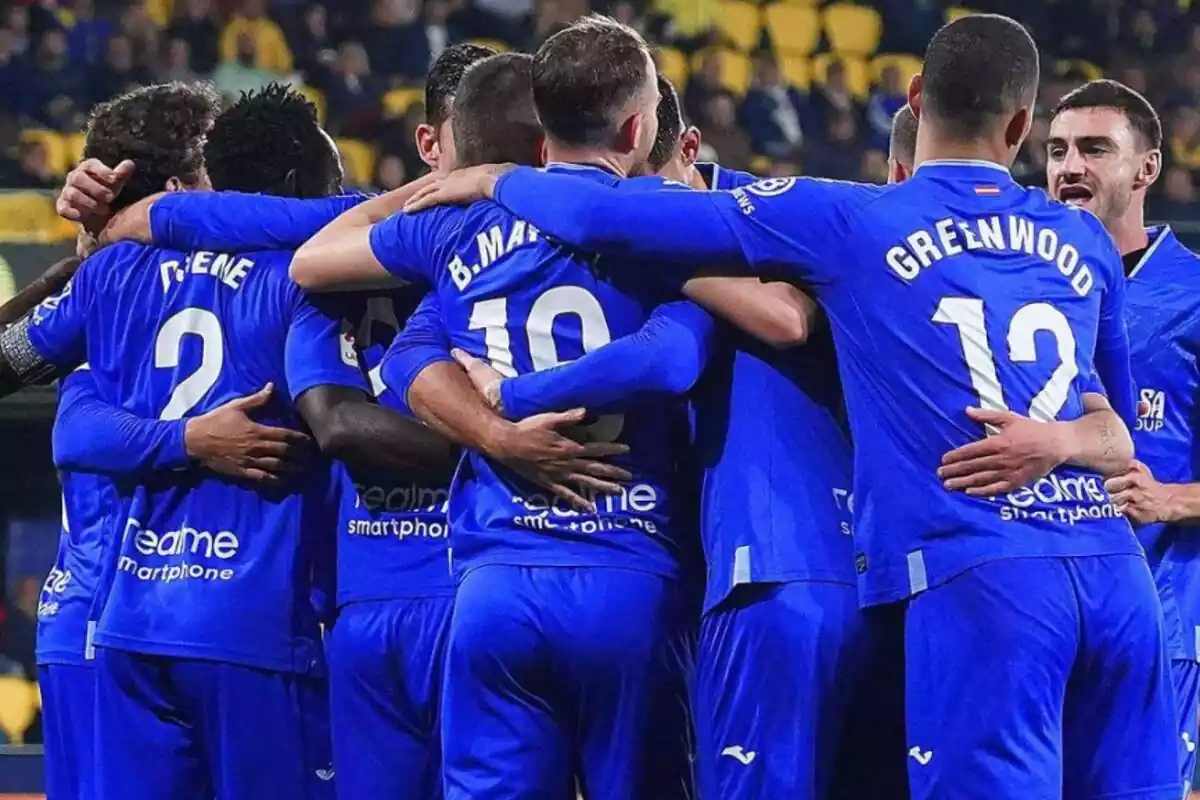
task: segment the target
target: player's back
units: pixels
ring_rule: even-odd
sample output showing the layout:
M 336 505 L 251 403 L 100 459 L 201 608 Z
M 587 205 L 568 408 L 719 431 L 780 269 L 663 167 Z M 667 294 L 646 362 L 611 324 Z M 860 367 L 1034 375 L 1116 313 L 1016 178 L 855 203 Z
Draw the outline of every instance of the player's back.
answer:
M 112 585 L 104 603 L 95 640 L 100 644 L 170 656 L 210 658 L 291 671 L 309 671 L 321 665 L 318 630 L 309 594 L 316 537 L 330 535 L 326 510 L 328 470 L 318 463 L 282 489 L 267 490 L 241 485 L 199 469 L 150 475 L 139 484 L 121 486 L 126 519 L 118 553 L 108 559 Z M 200 414 L 273 383 L 276 391 L 259 421 L 291 428 L 300 424 L 290 399 L 303 390 L 285 355 L 305 307 L 303 295 L 286 277 L 290 253 L 190 253 L 120 244 L 89 260 L 74 279 L 69 297 L 58 302 L 83 306 L 67 313 L 85 320 L 87 357 L 102 396 L 129 411 L 146 418 L 176 419 Z
M 433 277 L 452 344 L 490 362 L 499 372 L 509 376 L 553 367 L 640 329 L 654 306 L 677 295 L 663 280 L 660 266 L 637 270 L 611 268 L 608 259 L 574 251 L 547 240 L 537 230 L 494 203 L 478 203 L 466 209 L 435 209 L 436 226 L 445 233 L 434 250 Z M 674 576 L 682 560 L 695 557 L 694 531 L 682 532 L 671 522 L 676 516 L 674 486 L 679 479 L 677 464 L 687 437 L 686 416 L 681 402 L 662 400 L 596 419 L 584 430 L 589 439 L 624 442 L 631 452 L 617 461 L 635 476 L 618 496 L 596 496 L 597 513 L 580 513 L 485 457 L 470 454 L 458 472 L 451 500 L 454 561 L 459 568 L 488 563 L 569 566 L 612 565 Z M 617 178 L 597 168 L 556 166 L 595 180 L 617 184 Z
M 866 603 L 893 600 L 939 583 L 973 565 L 1000 557 L 1137 552 L 1129 525 L 1118 516 L 1097 474 L 1063 466 L 1030 486 L 997 498 L 974 498 L 944 489 L 935 473 L 945 452 L 978 439 L 982 429 L 965 415 L 966 408 L 1005 409 L 1043 421 L 1077 419 L 1083 412 L 1081 397 L 1093 376 L 1100 319 L 1120 308 L 1124 281 L 1112 243 L 1097 219 L 1016 184 L 1003 169 L 978 163 L 940 162 L 923 166 L 910 181 L 886 189 L 830 185 L 847 202 L 831 213 L 845 214 L 846 238 L 837 246 L 843 262 L 820 272 L 818 292 L 833 321 L 855 447 L 856 535 Z M 755 203 L 753 187 L 742 196 Z

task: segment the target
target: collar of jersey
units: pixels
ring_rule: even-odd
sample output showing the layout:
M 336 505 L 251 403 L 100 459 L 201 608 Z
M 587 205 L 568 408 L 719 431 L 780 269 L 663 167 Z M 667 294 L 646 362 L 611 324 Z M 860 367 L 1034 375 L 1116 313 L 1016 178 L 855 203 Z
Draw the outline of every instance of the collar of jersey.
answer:
M 1146 228 L 1149 240 L 1149 245 L 1137 263 L 1129 273 L 1128 280 L 1136 278 L 1145 266 L 1150 262 L 1156 251 L 1164 242 L 1173 237 L 1173 232 L 1169 225 L 1153 226 Z
M 969 172 L 983 170 L 1002 173 L 1011 179 L 1011 174 L 1008 168 L 1000 164 L 988 161 L 971 159 L 932 159 L 924 162 L 917 166 L 915 172 L 919 173 L 926 170 L 947 171 L 951 170 Z
M 599 165 L 585 164 L 576 164 L 561 162 L 549 162 L 544 166 L 547 172 L 571 173 L 581 176 L 588 176 L 610 180 L 622 178 L 612 171 Z

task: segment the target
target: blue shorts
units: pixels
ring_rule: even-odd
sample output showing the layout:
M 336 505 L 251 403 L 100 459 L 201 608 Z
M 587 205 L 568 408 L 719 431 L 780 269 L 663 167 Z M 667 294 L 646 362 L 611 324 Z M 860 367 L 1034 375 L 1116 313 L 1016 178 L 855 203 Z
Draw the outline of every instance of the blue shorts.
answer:
M 340 797 L 436 800 L 442 796 L 440 705 L 446 646 L 454 597 L 427 598 L 355 603 L 342 607 L 327 640 L 334 761 Z
M 269 671 L 220 662 L 157 657 L 99 647 L 96 660 L 96 710 L 98 784 L 101 798 L 197 800 L 260 800 L 265 797 L 330 800 L 334 797 L 334 774 L 329 743 L 327 694 L 324 679 Z
M 700 797 L 706 800 L 808 797 L 819 798 L 902 797 L 906 780 L 903 747 L 903 718 L 898 697 L 903 685 L 896 676 L 892 701 L 875 693 L 875 666 L 883 667 L 879 675 L 898 675 L 895 661 L 878 663 L 871 628 L 859 606 L 855 586 L 808 582 L 741 585 L 703 619 L 698 650 L 694 705 L 697 736 L 697 779 Z
M 1179 723 L 1181 765 L 1185 797 L 1192 786 L 1197 760 L 1196 753 L 1198 740 L 1200 740 L 1200 673 L 1200 663 L 1190 660 L 1176 660 L 1171 662 L 1171 669 Z
M 1151 574 L 1143 557 L 1123 556 L 1007 559 L 984 564 L 909 600 L 905 616 L 907 744 L 910 784 L 914 798 L 1010 797 L 1031 800 L 1046 798 L 1179 800 L 1178 722 L 1165 648 L 1162 615 Z
M 672 800 L 690 797 L 690 738 L 686 682 L 695 640 L 696 608 L 684 601 L 676 582 L 650 574 L 613 568 L 583 568 L 484 566 L 467 573 L 459 587 L 451 623 L 443 704 L 443 744 L 447 799 L 573 798 L 577 778 L 583 795 L 591 800 Z
M 93 780 L 95 768 L 94 749 L 95 671 L 92 665 L 51 664 L 38 666 L 38 682 L 41 694 L 47 800 L 90 800 L 94 797 Z

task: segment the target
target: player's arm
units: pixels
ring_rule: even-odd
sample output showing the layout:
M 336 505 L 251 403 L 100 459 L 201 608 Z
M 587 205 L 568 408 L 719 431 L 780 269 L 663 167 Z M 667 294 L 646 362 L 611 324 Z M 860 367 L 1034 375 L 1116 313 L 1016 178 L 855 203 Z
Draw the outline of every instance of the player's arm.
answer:
M 278 483 L 295 470 L 303 459 L 308 437 L 297 431 L 260 425 L 247 415 L 270 400 L 271 386 L 249 397 L 233 400 L 199 417 L 176 420 L 146 420 L 102 400 L 89 369 L 81 368 L 65 378 L 53 429 L 53 449 L 55 464 L 62 469 L 103 474 L 119 477 L 132 477 L 150 472 L 185 468 L 195 462 L 216 472 L 243 480 Z
M 700 377 L 707 362 L 713 338 L 715 323 L 709 314 L 691 302 L 677 301 L 656 308 L 640 331 L 620 338 L 577 359 L 553 368 L 505 379 L 484 362 L 463 353 L 460 359 L 475 385 L 494 408 L 509 419 L 521 419 L 541 413 L 585 408 L 592 412 L 617 411 L 642 401 L 687 393 Z
M 390 470 L 422 471 L 442 475 L 451 473 L 459 460 L 457 449 L 421 424 L 377 404 L 371 399 L 366 379 L 352 353 L 343 353 L 340 316 L 330 307 L 312 298 L 300 298 L 289 329 L 285 354 L 289 386 L 300 413 L 312 431 L 320 449 L 325 455 L 362 467 Z
M 582 488 L 609 494 L 620 490 L 614 481 L 629 480 L 629 472 L 598 460 L 628 452 L 626 445 L 599 443 L 580 444 L 564 435 L 565 430 L 584 420 L 582 408 L 555 414 L 540 414 L 517 423 L 503 419 L 482 399 L 464 370 L 452 361 L 449 341 L 444 332 L 436 297 L 431 295 L 424 300 L 389 349 L 382 366 L 383 379 L 417 417 L 449 439 L 492 458 L 577 507 L 590 511 L 595 507 L 579 493 Z
M 1114 502 L 1133 523 L 1140 525 L 1158 522 L 1189 526 L 1200 526 L 1200 483 L 1162 483 L 1157 480 L 1148 466 L 1135 460 L 1126 472 L 1108 479 L 1105 485 Z
M 324 292 L 389 287 L 410 281 L 414 277 L 412 268 L 413 260 L 407 249 L 410 233 L 420 225 L 399 215 L 410 198 L 427 183 L 427 178 L 378 196 L 342 214 L 327 224 L 297 250 L 290 268 L 290 275 L 295 282 L 309 291 Z
M 789 283 L 777 281 L 766 281 L 755 276 L 718 274 L 705 272 L 690 279 L 682 286 L 683 293 L 696 303 L 740 329 L 773 347 L 782 349 L 804 344 L 819 317 L 819 309 L 815 301 L 802 291 Z
M 0 397 L 6 396 L 28 386 L 49 384 L 66 374 L 74 365 L 59 367 L 52 364 L 28 343 L 28 331 L 34 309 L 52 296 L 63 291 L 79 267 L 80 261 L 74 257 L 58 261 L 0 308 Z
M 1112 408 L 1130 429 L 1137 423 L 1137 394 L 1132 372 L 1130 344 L 1126 324 L 1125 299 L 1127 282 L 1120 254 L 1100 222 L 1085 211 L 1080 211 L 1096 231 L 1100 246 L 1105 250 L 1109 278 L 1101 299 L 1100 317 L 1094 357 L 1095 375 L 1102 384 Z
M 1132 461 L 1134 448 L 1128 429 L 1103 395 L 1095 392 L 1085 392 L 1082 397 L 1084 412 L 1076 421 L 1040 422 L 1006 411 L 967 409 L 968 416 L 985 427 L 989 434 L 983 439 L 953 450 L 944 456 L 937 473 L 948 490 L 963 491 L 974 496 L 993 496 L 1014 491 L 1043 477 L 1062 464 L 1069 464 L 1093 470 L 1103 475 L 1113 475 L 1125 471 Z

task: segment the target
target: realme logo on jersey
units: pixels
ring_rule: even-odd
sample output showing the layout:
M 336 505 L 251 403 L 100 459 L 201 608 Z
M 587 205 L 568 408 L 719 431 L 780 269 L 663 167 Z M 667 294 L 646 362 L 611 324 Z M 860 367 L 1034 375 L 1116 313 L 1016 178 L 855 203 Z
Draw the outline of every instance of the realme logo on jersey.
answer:
M 119 571 L 133 575 L 140 580 L 168 582 L 189 579 L 212 581 L 227 581 L 234 577 L 233 569 L 220 565 L 189 563 L 186 559 L 190 557 L 209 561 L 213 559 L 227 561 L 236 557 L 240 548 L 240 539 L 231 531 L 210 532 L 186 526 L 162 534 L 142 527 L 139 521 L 130 519 L 128 523 L 126 538 L 132 533 L 134 548 L 138 555 L 159 558 L 185 558 L 172 564 L 151 566 L 144 564 L 127 555 L 122 555 L 118 565 Z

